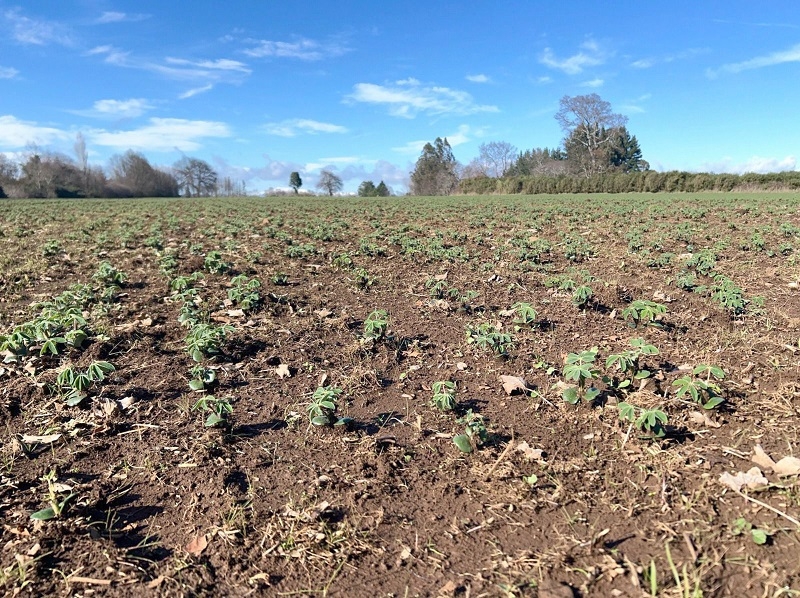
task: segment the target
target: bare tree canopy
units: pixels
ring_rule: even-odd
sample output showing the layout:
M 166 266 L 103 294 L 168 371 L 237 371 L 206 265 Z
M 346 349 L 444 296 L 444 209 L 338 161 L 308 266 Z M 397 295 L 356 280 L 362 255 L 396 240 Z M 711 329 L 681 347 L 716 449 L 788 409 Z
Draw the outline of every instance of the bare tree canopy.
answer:
M 180 188 L 186 197 L 200 197 L 213 195 L 216 191 L 217 185 L 217 174 L 209 164 L 202 160 L 195 158 L 184 157 L 175 164 L 173 168 Z
M 483 143 L 479 146 L 479 152 L 478 161 L 483 170 L 484 174 L 489 177 L 498 178 L 506 175 L 514 163 L 518 151 L 516 147 L 509 143 L 504 141 L 493 141 L 495 142 Z
M 593 94 L 571 97 L 566 95 L 560 99 L 560 108 L 555 117 L 565 134 L 565 145 L 569 159 L 586 177 L 603 172 L 608 163 L 603 157 L 604 146 L 609 145 L 614 137 L 614 130 L 625 126 L 628 117 L 612 112 L 610 103 L 593 93 Z
M 343 183 L 341 178 L 329 170 L 322 170 L 320 174 L 320 178 L 316 186 L 317 189 L 327 192 L 331 197 L 336 193 L 341 191 L 343 187 Z

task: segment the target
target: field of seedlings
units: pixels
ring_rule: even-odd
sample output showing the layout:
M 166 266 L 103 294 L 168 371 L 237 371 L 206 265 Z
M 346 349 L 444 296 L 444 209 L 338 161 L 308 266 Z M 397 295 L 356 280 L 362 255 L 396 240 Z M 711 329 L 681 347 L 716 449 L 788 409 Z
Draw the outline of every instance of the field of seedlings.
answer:
M 800 597 L 800 193 L 416 198 L 341 198 L 0 201 L 0 418 L 3 428 L 0 468 L 0 587 L 8 596 L 334 596 L 356 598 L 433 596 L 628 597 Z

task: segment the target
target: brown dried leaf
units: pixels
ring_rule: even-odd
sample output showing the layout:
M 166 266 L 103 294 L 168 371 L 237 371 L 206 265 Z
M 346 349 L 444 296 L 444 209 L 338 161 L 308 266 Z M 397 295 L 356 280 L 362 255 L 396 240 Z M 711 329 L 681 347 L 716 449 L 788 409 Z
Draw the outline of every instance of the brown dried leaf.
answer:
M 720 476 L 719 481 L 726 486 L 738 492 L 745 486 L 752 489 L 758 488 L 769 484 L 768 480 L 764 477 L 761 471 L 758 467 L 754 467 L 746 472 L 737 472 L 735 475 L 725 472 Z
M 705 414 L 698 411 L 694 411 L 689 414 L 689 419 L 694 423 L 698 425 L 708 427 L 715 428 L 719 428 L 721 424 L 712 420 Z
M 510 396 L 514 391 L 518 390 L 524 393 L 528 391 L 528 386 L 526 381 L 521 377 L 505 375 L 500 375 L 499 378 L 506 393 Z
M 22 435 L 21 439 L 24 444 L 51 444 L 61 438 L 62 434 L 57 432 L 56 434 L 44 435 Z
M 543 449 L 535 449 L 531 447 L 526 441 L 521 441 L 517 443 L 516 450 L 523 453 L 527 460 L 541 460 L 543 456 Z
M 800 461 L 797 457 L 789 456 L 784 457 L 776 462 L 766 453 L 760 445 L 756 445 L 751 460 L 762 467 L 770 470 L 780 476 L 800 475 Z
M 291 377 L 291 373 L 289 368 L 287 364 L 279 364 L 275 370 L 276 373 L 281 379 Z
M 185 549 L 187 552 L 195 556 L 199 556 L 205 549 L 209 545 L 205 534 L 200 534 L 192 539 L 186 546 Z

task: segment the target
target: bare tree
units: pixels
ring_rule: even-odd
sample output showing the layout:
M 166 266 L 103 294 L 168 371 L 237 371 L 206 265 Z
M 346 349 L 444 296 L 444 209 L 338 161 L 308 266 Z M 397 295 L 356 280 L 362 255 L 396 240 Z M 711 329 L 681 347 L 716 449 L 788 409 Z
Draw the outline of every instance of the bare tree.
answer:
M 184 157 L 174 165 L 173 170 L 185 197 L 199 197 L 212 195 L 216 192 L 217 186 L 217 174 L 208 163 L 200 159 Z
M 479 152 L 478 161 L 482 166 L 486 176 L 497 178 L 505 176 L 513 164 L 517 154 L 517 148 L 505 141 L 484 143 L 479 146 Z
M 340 192 L 344 186 L 341 178 L 332 172 L 327 170 L 322 170 L 320 174 L 320 178 L 316 186 L 317 189 L 327 192 L 331 197 L 335 193 Z
M 625 125 L 628 117 L 612 112 L 610 103 L 594 94 L 570 97 L 565 95 L 560 101 L 560 108 L 555 117 L 566 136 L 565 143 L 569 160 L 576 164 L 586 177 L 603 172 L 608 164 L 604 159 L 606 146 L 612 143 L 614 130 Z
M 129 150 L 126 154 L 113 156 L 110 160 L 110 168 L 112 175 L 109 186 L 106 191 L 108 195 L 124 197 L 128 196 L 141 197 L 174 197 L 178 195 L 178 182 L 173 174 L 153 167 L 143 155 Z

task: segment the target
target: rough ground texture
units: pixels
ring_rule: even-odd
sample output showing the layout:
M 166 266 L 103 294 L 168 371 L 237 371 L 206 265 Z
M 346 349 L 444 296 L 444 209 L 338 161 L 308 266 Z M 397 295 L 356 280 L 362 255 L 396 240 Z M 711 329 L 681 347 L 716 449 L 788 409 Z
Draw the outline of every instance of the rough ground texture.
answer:
M 735 195 L 475 198 L 3 202 L 0 206 L 0 331 L 5 363 L 0 364 L 0 419 L 3 429 L 0 485 L 0 584 L 7 595 L 316 596 L 707 596 L 800 596 L 798 451 L 800 321 L 798 195 Z M 65 371 L 85 372 L 98 362 L 115 368 L 93 378 L 77 400 Z M 78 313 L 64 328 L 35 335 L 35 324 L 69 312 L 70 303 Z M 635 354 L 634 339 L 652 348 L 624 369 L 610 356 Z M 442 410 L 432 403 L 435 390 L 449 389 L 454 410 Z M 191 334 L 201 329 L 217 334 L 215 343 L 191 347 Z M 323 392 L 336 407 L 308 410 Z M 584 351 L 582 374 L 569 365 Z M 314 415 L 340 426 L 313 425 Z

